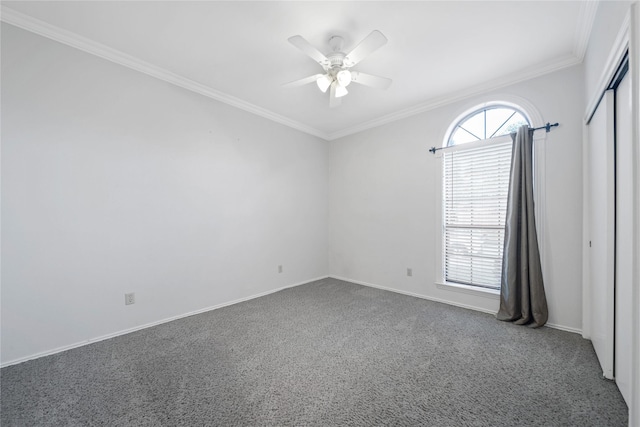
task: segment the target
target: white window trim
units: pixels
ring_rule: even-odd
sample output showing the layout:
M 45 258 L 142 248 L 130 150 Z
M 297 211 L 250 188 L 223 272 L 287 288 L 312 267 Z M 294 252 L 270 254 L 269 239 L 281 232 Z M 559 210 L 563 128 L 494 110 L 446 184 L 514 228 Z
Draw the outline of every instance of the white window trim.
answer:
M 442 281 L 436 283 L 437 288 L 445 290 L 450 291 L 478 296 L 485 297 L 492 299 L 499 299 L 500 295 L 500 290 L 467 285 L 457 283 Z
M 448 282 L 444 278 L 443 236 L 442 173 L 442 159 L 443 151 L 441 150 L 434 155 L 438 170 L 437 179 L 433 181 L 436 186 L 437 203 L 435 227 L 436 231 L 436 244 L 435 253 L 438 258 L 436 276 L 434 283 L 437 288 L 449 291 L 474 295 L 482 297 L 499 298 L 499 290 Z M 533 149 L 534 153 L 534 197 L 536 226 L 543 277 L 548 277 L 546 268 L 545 223 L 546 202 L 545 198 L 546 188 L 546 131 L 540 130 L 534 133 Z M 447 147 L 449 136 L 459 122 L 474 111 L 490 106 L 501 105 L 514 108 L 522 112 L 529 121 L 531 127 L 542 127 L 545 123 L 538 111 L 531 103 L 523 98 L 511 95 L 502 95 L 493 97 L 493 100 L 482 103 L 469 103 L 462 110 L 450 123 L 443 135 L 439 147 Z M 464 148 L 478 144 L 486 143 L 486 140 L 462 144 Z M 506 135 L 494 138 L 496 141 L 510 136 Z M 456 150 L 457 147 L 449 147 L 447 151 Z

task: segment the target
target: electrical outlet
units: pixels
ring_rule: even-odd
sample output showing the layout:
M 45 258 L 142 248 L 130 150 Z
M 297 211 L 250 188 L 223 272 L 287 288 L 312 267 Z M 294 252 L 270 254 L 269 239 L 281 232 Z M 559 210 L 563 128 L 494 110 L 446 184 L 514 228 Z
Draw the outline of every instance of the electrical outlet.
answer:
M 135 303 L 135 293 L 126 293 L 125 296 L 125 305 L 130 305 Z
M 278 267 L 278 273 L 282 273 L 283 271 L 283 267 L 284 266 L 280 265 Z
M 412 268 L 407 268 L 407 276 L 412 277 Z

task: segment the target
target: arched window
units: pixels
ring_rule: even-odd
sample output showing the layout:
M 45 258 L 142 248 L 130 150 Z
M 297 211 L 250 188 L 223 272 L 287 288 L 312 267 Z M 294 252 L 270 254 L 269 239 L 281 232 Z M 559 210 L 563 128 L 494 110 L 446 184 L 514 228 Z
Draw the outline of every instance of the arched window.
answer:
M 502 264 L 502 257 L 512 144 L 510 133 L 516 131 L 522 125 L 530 123 L 525 114 L 518 108 L 506 105 L 484 105 L 463 116 L 451 126 L 446 141 L 447 148 L 443 156 L 443 275 L 446 282 L 499 290 Z
M 515 132 L 522 125 L 529 124 L 529 122 L 521 111 L 513 107 L 502 105 L 492 105 L 476 110 L 459 120 L 452 131 L 449 136 L 447 145 L 452 146 L 475 141 L 485 140 Z

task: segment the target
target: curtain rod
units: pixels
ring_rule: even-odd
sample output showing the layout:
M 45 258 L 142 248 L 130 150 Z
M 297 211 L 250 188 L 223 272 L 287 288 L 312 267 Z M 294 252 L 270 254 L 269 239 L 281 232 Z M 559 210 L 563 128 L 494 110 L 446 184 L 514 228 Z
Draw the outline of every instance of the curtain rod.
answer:
M 551 128 L 559 126 L 559 123 L 556 123 L 552 124 L 548 122 L 547 121 L 546 125 L 539 127 L 530 129 L 534 131 L 538 130 L 545 129 L 547 133 L 550 132 Z M 431 147 L 428 151 L 434 154 L 436 153 L 434 152 L 444 149 L 449 147 L 442 147 L 438 148 L 434 147 Z

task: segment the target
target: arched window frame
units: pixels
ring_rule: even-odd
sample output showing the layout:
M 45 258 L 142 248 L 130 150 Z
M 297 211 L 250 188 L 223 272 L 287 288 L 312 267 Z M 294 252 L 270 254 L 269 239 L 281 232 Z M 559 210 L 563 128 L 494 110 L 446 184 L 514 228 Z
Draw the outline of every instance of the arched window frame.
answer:
M 453 125 L 447 139 L 447 147 L 457 146 L 461 146 L 468 143 L 458 144 L 452 144 L 452 139 L 458 128 L 463 128 L 462 125 L 479 114 L 484 114 L 486 120 L 486 112 L 495 109 L 509 109 L 519 114 L 524 117 L 529 125 L 531 124 L 530 120 L 524 112 L 518 107 L 511 105 L 496 103 L 492 103 L 488 105 L 484 105 L 483 108 L 475 109 L 470 113 L 464 116 Z M 495 132 L 498 132 L 506 122 L 491 135 L 487 139 L 486 136 L 482 139 L 474 134 L 478 139 L 478 141 L 488 141 L 508 134 L 502 133 L 499 135 L 495 135 Z M 486 122 L 485 123 L 485 134 L 486 132 Z
M 503 107 L 511 108 L 519 112 L 529 121 L 530 127 L 539 127 L 544 126 L 544 121 L 536 108 L 528 101 L 520 97 L 509 95 L 503 95 L 486 102 L 469 104 L 456 115 L 443 134 L 441 147 L 445 150 L 438 151 L 436 156 L 440 158 L 440 173 L 438 174 L 439 204 L 437 223 L 437 242 L 436 253 L 440 258 L 440 270 L 436 282 L 437 287 L 441 289 L 487 297 L 498 298 L 499 292 L 492 289 L 447 282 L 445 281 L 444 260 L 444 207 L 443 200 L 444 196 L 443 189 L 443 156 L 446 151 L 477 148 L 491 139 L 471 142 L 452 146 L 448 145 L 451 135 L 458 125 L 476 113 L 488 108 Z M 543 271 L 545 270 L 544 220 L 545 204 L 544 190 L 546 186 L 545 177 L 545 152 L 544 147 L 546 140 L 546 134 L 543 130 L 534 133 L 534 192 L 537 230 Z M 502 138 L 509 137 L 503 135 L 496 138 Z

